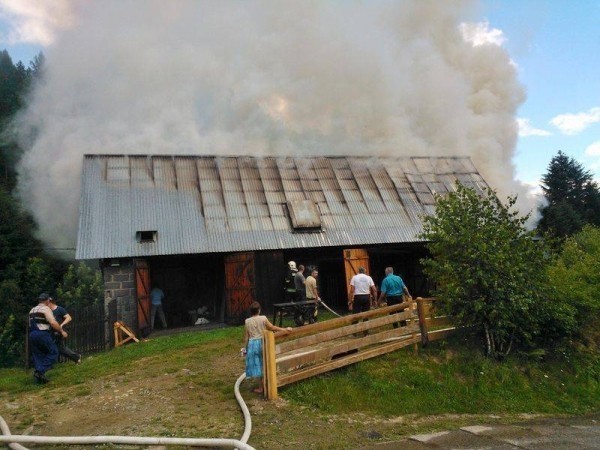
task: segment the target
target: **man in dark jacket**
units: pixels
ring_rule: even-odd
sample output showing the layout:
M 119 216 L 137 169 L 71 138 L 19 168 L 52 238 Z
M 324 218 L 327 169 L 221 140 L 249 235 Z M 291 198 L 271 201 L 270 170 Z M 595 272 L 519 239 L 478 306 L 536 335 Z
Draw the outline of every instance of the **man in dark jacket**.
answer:
M 61 334 L 54 332 L 53 334 L 59 353 L 70 359 L 77 364 L 80 364 L 81 360 L 81 355 L 75 352 L 66 346 L 65 340 Z M 51 297 L 49 305 L 57 322 L 60 324 L 63 330 L 66 325 L 72 321 L 72 318 L 65 308 L 56 304 L 55 299 Z

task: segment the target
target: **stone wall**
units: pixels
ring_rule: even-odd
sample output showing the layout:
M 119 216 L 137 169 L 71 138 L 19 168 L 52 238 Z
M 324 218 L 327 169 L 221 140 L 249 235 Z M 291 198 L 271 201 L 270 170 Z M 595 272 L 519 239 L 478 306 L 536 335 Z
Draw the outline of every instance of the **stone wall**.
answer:
M 104 263 L 102 268 L 105 287 L 105 302 L 106 306 L 113 298 L 117 301 L 117 320 L 123 321 L 128 326 L 136 331 L 138 327 L 136 297 L 135 274 L 134 264 L 132 259 L 120 259 L 118 260 L 109 260 Z

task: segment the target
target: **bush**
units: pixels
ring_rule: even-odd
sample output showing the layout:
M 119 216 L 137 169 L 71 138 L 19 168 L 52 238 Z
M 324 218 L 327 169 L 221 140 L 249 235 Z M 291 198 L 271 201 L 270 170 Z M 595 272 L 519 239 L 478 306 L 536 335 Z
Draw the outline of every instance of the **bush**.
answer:
M 422 237 L 429 241 L 427 245 L 432 257 L 423 261 L 426 274 L 437 284 L 433 294 L 439 297 L 447 312 L 456 318 L 460 325 L 470 326 L 480 331 L 485 340 L 487 354 L 494 357 L 506 356 L 516 345 L 531 348 L 544 329 L 544 323 L 555 322 L 556 332 L 560 333 L 560 320 L 555 320 L 556 308 L 546 300 L 548 290 L 545 267 L 547 254 L 543 243 L 535 241 L 525 227 L 527 219 L 512 211 L 516 198 L 509 198 L 506 205 L 502 204 L 493 191 L 488 189 L 481 196 L 474 190 L 458 184 L 457 191 L 437 199 L 435 216 L 425 217 Z
M 70 265 L 61 283 L 57 289 L 57 295 L 58 301 L 68 307 L 77 306 L 86 306 L 101 303 L 104 297 L 103 284 L 101 273 L 82 262 L 78 266 Z
M 576 341 L 593 350 L 597 350 L 600 345 L 600 331 L 598 331 L 597 323 L 600 318 L 600 228 L 588 225 L 583 230 L 565 241 L 558 257 L 548 268 L 549 278 L 555 300 L 561 299 L 568 304 L 568 313 L 572 319 L 571 331 Z

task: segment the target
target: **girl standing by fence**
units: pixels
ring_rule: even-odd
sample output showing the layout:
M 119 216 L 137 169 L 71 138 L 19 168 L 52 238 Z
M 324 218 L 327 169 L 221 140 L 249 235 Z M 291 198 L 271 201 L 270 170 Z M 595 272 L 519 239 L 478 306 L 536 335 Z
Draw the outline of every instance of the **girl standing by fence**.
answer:
M 251 317 L 245 320 L 245 338 L 246 360 L 246 377 L 251 378 L 259 378 L 259 387 L 253 391 L 260 394 L 264 392 L 263 369 L 263 331 L 266 329 L 270 331 L 279 331 L 288 332 L 293 331 L 291 327 L 282 328 L 274 325 L 264 315 L 260 315 L 261 309 L 259 302 L 253 302 L 250 307 Z

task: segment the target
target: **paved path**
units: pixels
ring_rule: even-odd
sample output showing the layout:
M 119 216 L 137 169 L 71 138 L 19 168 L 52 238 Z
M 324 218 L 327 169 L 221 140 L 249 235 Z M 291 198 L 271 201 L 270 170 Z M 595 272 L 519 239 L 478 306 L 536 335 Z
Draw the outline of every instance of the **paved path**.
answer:
M 375 444 L 367 448 L 377 450 L 390 450 L 394 449 L 411 450 L 446 449 L 510 450 L 521 449 L 567 450 L 600 449 L 600 416 L 589 417 L 542 419 L 533 420 L 510 425 L 482 425 L 468 426 L 455 430 L 413 436 L 398 442 Z

